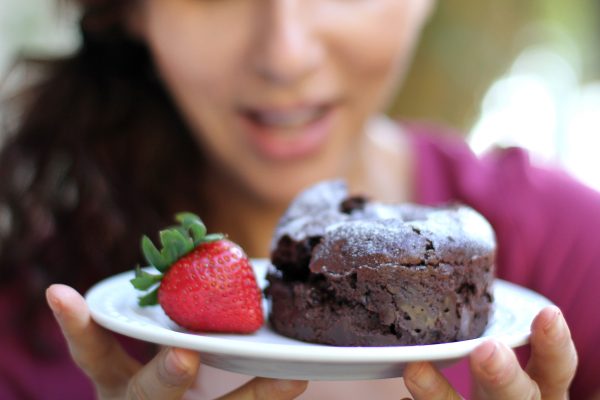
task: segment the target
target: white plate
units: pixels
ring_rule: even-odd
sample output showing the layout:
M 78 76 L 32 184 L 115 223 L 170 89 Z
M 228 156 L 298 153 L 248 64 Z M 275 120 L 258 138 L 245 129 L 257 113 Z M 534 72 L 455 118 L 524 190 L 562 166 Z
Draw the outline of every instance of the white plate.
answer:
M 405 363 L 413 361 L 426 360 L 434 362 L 440 367 L 448 366 L 468 354 L 485 338 L 492 337 L 502 341 L 512 348 L 528 343 L 531 322 L 540 309 L 552 303 L 543 296 L 522 287 L 497 279 L 494 287 L 495 311 L 487 329 L 481 338 L 452 343 L 418 346 L 374 347 L 338 347 L 304 343 L 277 334 L 266 325 L 252 335 L 216 334 L 201 334 L 189 332 L 175 324 L 167 317 L 159 306 L 142 308 L 137 305 L 138 293 L 128 281 L 134 276 L 132 271 L 113 276 L 98 283 L 87 292 L 86 297 L 93 319 L 105 328 L 127 336 L 158 344 L 192 349 L 201 353 L 203 363 L 218 368 L 247 375 L 310 380 L 350 380 L 401 377 Z M 264 276 L 267 266 L 266 260 L 252 260 L 260 285 L 265 286 Z

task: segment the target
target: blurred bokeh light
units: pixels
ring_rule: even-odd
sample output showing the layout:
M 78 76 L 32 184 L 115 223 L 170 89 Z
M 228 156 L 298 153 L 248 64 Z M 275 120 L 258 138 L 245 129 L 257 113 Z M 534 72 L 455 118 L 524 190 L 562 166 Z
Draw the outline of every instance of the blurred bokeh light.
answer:
M 600 3 L 589 3 L 588 8 L 582 2 L 577 4 L 580 10 L 571 2 L 569 11 L 554 17 L 532 21 L 525 27 L 520 37 L 523 48 L 506 72 L 493 82 L 482 99 L 480 113 L 470 132 L 469 140 L 474 150 L 481 153 L 494 146 L 520 146 L 528 149 L 536 161 L 560 165 L 589 185 L 600 190 L 600 159 L 596 154 L 600 144 L 600 70 L 599 66 L 600 50 L 597 46 L 598 29 L 600 25 Z M 588 16 L 582 16 L 586 9 L 594 18 L 585 26 Z M 562 10 L 564 5 L 556 2 Z

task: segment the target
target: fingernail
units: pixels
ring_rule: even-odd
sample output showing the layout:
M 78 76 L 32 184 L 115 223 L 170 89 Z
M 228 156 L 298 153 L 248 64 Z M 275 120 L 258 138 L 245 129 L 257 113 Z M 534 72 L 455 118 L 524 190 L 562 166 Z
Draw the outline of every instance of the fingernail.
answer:
M 194 367 L 195 361 L 194 362 L 195 354 L 192 352 L 187 350 L 174 348 L 169 350 L 165 359 L 165 368 L 168 373 L 174 376 L 185 376 L 190 375 Z
M 498 343 L 494 341 L 486 341 L 475 349 L 472 354 L 473 360 L 487 374 L 492 376 L 498 374 L 501 370 L 503 366 L 503 356 L 501 351 L 499 351 Z
M 436 379 L 436 375 L 430 366 L 426 363 L 420 363 L 417 373 L 412 375 L 410 379 L 416 386 L 423 390 L 426 390 L 432 387 L 435 383 Z
M 275 380 L 274 384 L 278 391 L 285 392 L 289 392 L 297 390 L 298 387 L 300 383 L 300 381 L 294 380 Z
M 48 305 L 55 315 L 59 316 L 61 314 L 62 310 L 61 304 L 59 300 L 55 297 L 50 294 L 47 288 L 46 292 L 46 296 Z
M 544 332 L 547 337 L 552 340 L 559 340 L 565 332 L 565 324 L 563 318 L 561 318 L 561 313 L 560 309 L 553 307 L 552 314 L 544 328 Z

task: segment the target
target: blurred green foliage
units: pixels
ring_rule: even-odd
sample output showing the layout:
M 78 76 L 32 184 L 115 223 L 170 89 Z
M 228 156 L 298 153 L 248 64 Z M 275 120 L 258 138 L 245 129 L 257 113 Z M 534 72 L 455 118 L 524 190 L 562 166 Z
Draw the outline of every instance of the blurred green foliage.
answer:
M 470 128 L 478 116 L 482 96 L 497 77 L 505 72 L 517 55 L 526 47 L 543 42 L 551 45 L 578 64 L 582 80 L 598 79 L 600 75 L 600 48 L 597 40 L 600 36 L 600 0 L 439 0 L 437 9 L 426 29 L 409 75 L 390 111 L 392 115 L 404 118 L 423 118 L 449 124 L 465 132 Z

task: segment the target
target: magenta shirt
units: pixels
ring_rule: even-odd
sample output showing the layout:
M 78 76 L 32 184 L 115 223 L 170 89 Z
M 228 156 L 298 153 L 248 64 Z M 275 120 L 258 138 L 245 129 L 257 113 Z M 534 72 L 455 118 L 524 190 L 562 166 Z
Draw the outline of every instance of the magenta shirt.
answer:
M 495 228 L 498 241 L 497 273 L 499 277 L 530 288 L 548 297 L 562 309 L 570 326 L 579 354 L 580 365 L 573 385 L 571 397 L 579 400 L 594 391 L 600 391 L 600 312 L 596 307 L 600 294 L 600 194 L 580 184 L 562 172 L 537 167 L 531 164 L 525 152 L 515 148 L 495 151 L 483 158 L 477 158 L 462 140 L 435 127 L 423 125 L 410 125 L 416 157 L 416 201 L 427 204 L 439 204 L 451 201 L 460 201 L 473 207 L 483 214 Z M 74 366 L 58 330 L 49 313 L 40 333 L 52 338 L 56 344 L 57 356 L 49 359 L 35 359 L 31 357 L 11 328 L 4 323 L 0 325 L 0 399 L 93 399 L 93 388 L 82 373 Z M 469 395 L 468 369 L 465 361 L 443 371 L 462 394 Z M 0 291 L 0 314 L 5 322 L 13 311 L 10 291 Z

